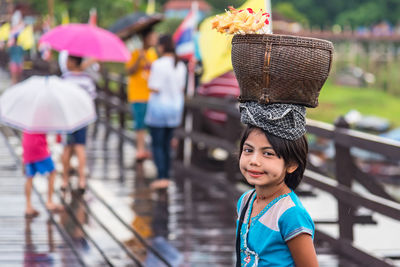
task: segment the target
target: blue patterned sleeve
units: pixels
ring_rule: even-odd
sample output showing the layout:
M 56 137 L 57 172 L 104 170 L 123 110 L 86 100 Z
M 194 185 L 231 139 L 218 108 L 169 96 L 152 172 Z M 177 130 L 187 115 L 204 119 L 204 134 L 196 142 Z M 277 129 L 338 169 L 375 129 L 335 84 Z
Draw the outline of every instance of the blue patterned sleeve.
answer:
M 286 242 L 303 233 L 311 235 L 312 239 L 314 237 L 315 227 L 313 222 L 310 216 L 306 210 L 302 207 L 294 206 L 283 213 L 278 222 L 280 231 L 283 239 Z

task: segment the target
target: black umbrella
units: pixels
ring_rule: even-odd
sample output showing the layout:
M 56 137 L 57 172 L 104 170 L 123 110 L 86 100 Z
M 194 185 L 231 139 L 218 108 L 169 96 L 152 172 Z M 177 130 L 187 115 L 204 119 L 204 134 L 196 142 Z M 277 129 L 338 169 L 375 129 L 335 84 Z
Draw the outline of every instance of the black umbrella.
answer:
M 110 31 L 118 35 L 123 40 L 127 39 L 133 35 L 141 32 L 151 27 L 165 18 L 162 14 L 157 14 L 148 15 L 144 13 L 140 12 L 136 12 L 128 15 L 120 19 L 109 28 Z

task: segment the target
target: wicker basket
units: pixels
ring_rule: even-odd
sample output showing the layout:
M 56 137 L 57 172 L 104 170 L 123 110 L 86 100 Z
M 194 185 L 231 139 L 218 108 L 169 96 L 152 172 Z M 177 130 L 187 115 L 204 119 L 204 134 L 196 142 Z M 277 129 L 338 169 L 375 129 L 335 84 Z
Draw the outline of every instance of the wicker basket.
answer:
M 331 42 L 324 40 L 294 36 L 269 34 L 249 34 L 245 35 L 235 35 L 232 40 L 232 62 L 234 71 L 240 87 L 241 94 L 238 100 L 242 102 L 251 101 L 257 101 L 264 104 L 275 103 L 285 103 L 300 104 L 309 107 L 316 107 L 318 104 L 318 98 L 320 90 L 328 76 L 331 66 L 333 51 L 333 46 Z

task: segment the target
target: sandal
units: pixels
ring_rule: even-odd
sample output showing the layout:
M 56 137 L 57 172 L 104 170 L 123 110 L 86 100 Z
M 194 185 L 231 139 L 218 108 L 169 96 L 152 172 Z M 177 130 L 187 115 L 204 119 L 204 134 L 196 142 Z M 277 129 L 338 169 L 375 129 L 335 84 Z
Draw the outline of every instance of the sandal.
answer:
M 34 218 L 40 215 L 40 214 L 37 210 L 33 210 L 33 211 L 29 213 L 25 213 L 25 215 L 24 215 L 26 219 L 29 219 Z
M 78 190 L 77 190 L 80 195 L 83 195 L 85 193 L 86 189 L 85 187 L 79 187 Z

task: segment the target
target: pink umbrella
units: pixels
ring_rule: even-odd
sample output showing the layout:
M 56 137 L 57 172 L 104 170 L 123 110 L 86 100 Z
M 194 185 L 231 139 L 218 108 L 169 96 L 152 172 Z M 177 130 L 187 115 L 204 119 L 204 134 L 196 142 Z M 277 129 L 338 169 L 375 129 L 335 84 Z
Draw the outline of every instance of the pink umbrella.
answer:
M 56 51 L 67 50 L 69 54 L 76 56 L 89 57 L 102 61 L 109 61 L 124 62 L 129 60 L 130 54 L 124 43 L 114 34 L 108 31 L 93 25 L 85 24 L 69 24 L 58 26 L 46 33 L 40 38 L 39 43 L 47 44 Z

